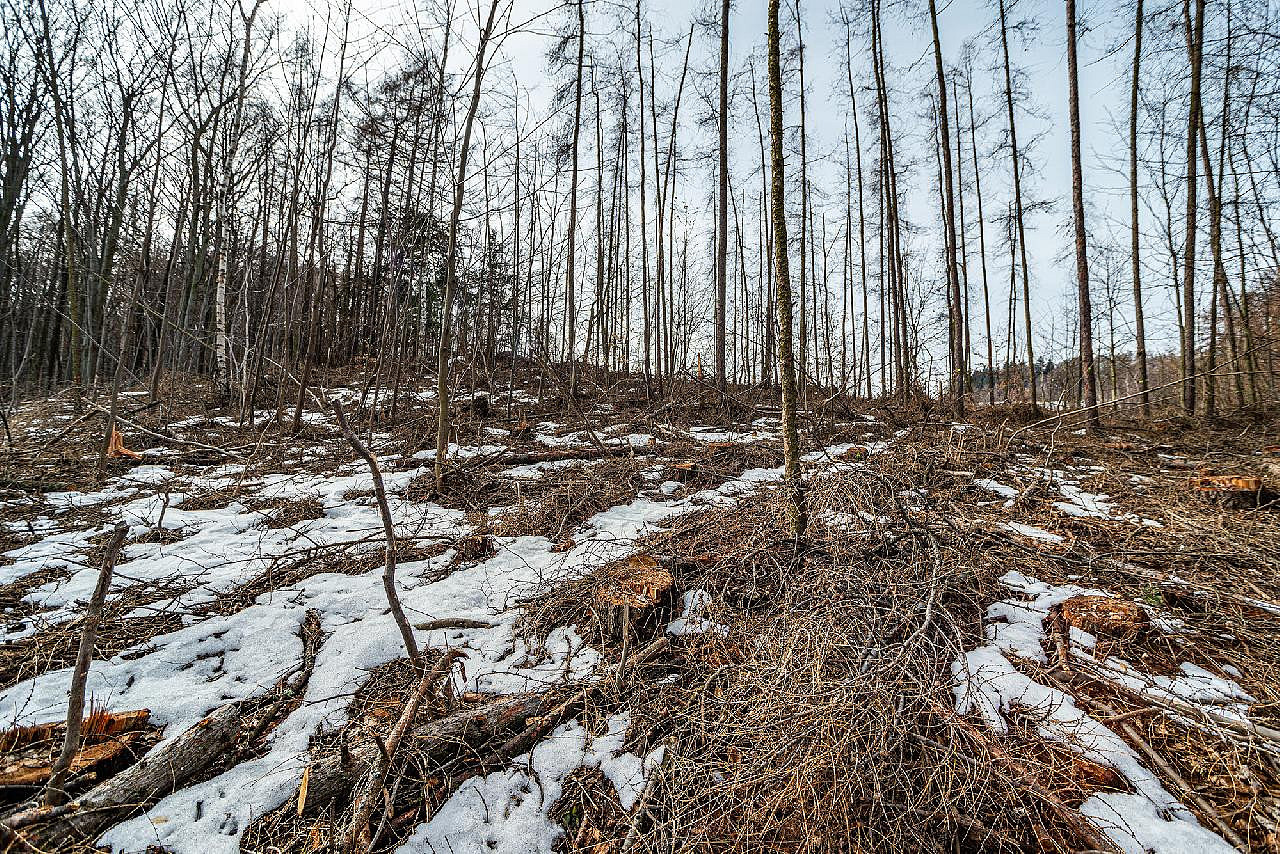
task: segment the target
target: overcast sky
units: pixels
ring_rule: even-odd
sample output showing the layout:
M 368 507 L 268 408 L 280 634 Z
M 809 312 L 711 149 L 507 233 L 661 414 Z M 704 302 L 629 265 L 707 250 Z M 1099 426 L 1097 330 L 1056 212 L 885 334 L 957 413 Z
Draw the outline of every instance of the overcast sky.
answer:
M 1051 338 L 1066 342 L 1068 306 L 1074 304 L 1074 264 L 1069 230 L 1071 177 L 1065 62 L 1065 6 L 1061 0 L 1018 0 L 1009 17 L 1033 19 L 1036 31 L 1012 41 L 1013 64 L 1023 71 L 1031 102 L 1019 114 L 1019 144 L 1035 141 L 1026 195 L 1053 205 L 1029 220 L 1028 246 L 1032 267 L 1033 327 L 1044 353 Z M 1127 244 L 1127 180 L 1126 139 L 1132 12 L 1116 4 L 1083 0 L 1078 11 L 1081 18 L 1080 62 L 1086 193 L 1094 244 Z M 894 129 L 907 156 L 921 158 L 911 182 L 908 215 L 923 231 L 918 248 L 930 274 L 936 267 L 939 222 L 933 152 L 923 146 L 933 136 L 922 91 L 935 85 L 926 0 L 885 1 L 885 39 L 892 70 Z M 805 26 L 809 148 L 817 189 L 829 191 L 833 214 L 843 207 L 843 140 L 848 118 L 844 30 L 838 22 L 838 0 L 801 0 Z M 1005 124 L 996 8 L 986 0 L 953 0 L 938 7 L 945 62 L 958 62 L 965 41 L 975 40 L 974 76 L 979 120 L 989 119 L 979 131 L 979 152 L 988 156 L 1002 140 Z M 486 86 L 509 88 L 513 73 L 527 93 L 529 107 L 536 116 L 549 110 L 554 83 L 549 79 L 545 57 L 552 23 L 562 19 L 563 10 L 539 19 L 552 0 L 516 0 L 512 20 L 538 22 L 504 41 Z M 1008 258 L 997 220 L 1011 199 L 1008 156 L 987 159 L 982 173 L 994 326 L 1002 330 L 1008 281 Z M 689 4 L 671 0 L 644 0 L 657 40 L 673 45 L 659 60 L 659 96 L 669 100 L 678 75 L 685 37 L 694 14 L 709 10 L 705 2 Z M 767 11 L 764 0 L 736 0 L 731 20 L 731 73 L 743 70 L 749 55 L 763 46 Z M 742 76 L 735 105 L 735 139 L 731 147 L 739 187 L 759 160 L 747 78 Z M 1177 335 L 1166 287 L 1151 287 L 1148 327 L 1149 345 L 1154 352 L 1174 347 Z M 710 150 L 711 138 L 695 126 L 702 105 L 687 90 L 680 139 L 687 156 Z M 413 15 L 411 3 L 381 0 L 374 6 L 356 2 L 357 30 Z M 693 164 L 681 194 L 693 209 L 710 204 L 707 167 Z M 475 32 L 476 0 L 470 0 L 467 23 L 450 55 L 451 71 L 465 72 Z M 600 1 L 589 14 L 588 26 L 596 43 L 606 43 L 619 12 Z M 691 64 L 695 69 L 712 70 L 719 45 L 702 29 L 695 36 Z M 855 35 L 853 54 L 855 84 L 871 84 L 866 36 Z M 979 320 L 978 259 L 971 256 L 970 282 L 975 328 Z M 1095 305 L 1101 305 L 1101 262 L 1093 251 Z M 799 122 L 798 102 L 792 85 L 786 115 L 789 126 Z M 977 251 L 974 197 L 966 197 L 974 256 Z M 1123 335 L 1128 339 L 1131 309 L 1127 295 L 1123 303 Z M 794 17 L 784 0 L 783 29 L 793 28 Z M 872 152 L 869 129 L 863 120 L 864 152 Z M 1118 287 L 1129 290 L 1127 267 Z M 1107 335 L 1104 317 L 1097 335 Z M 861 94 L 868 105 L 874 93 Z

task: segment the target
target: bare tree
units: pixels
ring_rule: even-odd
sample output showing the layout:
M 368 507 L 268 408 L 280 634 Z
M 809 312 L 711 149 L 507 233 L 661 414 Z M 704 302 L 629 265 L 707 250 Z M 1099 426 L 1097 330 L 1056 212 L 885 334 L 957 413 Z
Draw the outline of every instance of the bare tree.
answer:
M 1143 0 L 1135 0 L 1134 48 L 1130 97 L 1129 151 L 1130 215 L 1130 247 L 1135 321 L 1136 353 L 1140 399 L 1143 415 L 1149 417 L 1151 412 L 1144 309 L 1141 276 L 1141 257 L 1139 211 L 1138 158 L 1138 138 L 1140 71 L 1144 17 Z
M 726 385 L 726 324 L 729 182 L 728 148 L 729 28 L 730 0 L 721 0 L 721 11 L 719 74 L 718 157 L 716 280 L 715 347 L 715 370 L 717 386 L 723 393 Z
M 1195 285 L 1197 194 L 1197 136 L 1201 120 L 1201 71 L 1206 0 L 1196 0 L 1193 23 L 1190 8 L 1190 0 L 1183 0 L 1183 16 L 1190 70 L 1190 94 L 1186 138 L 1186 210 L 1183 255 L 1182 310 L 1183 314 L 1182 355 L 1182 401 L 1184 412 L 1192 415 L 1196 409 L 1196 384 Z
M 770 111 L 770 140 L 772 223 L 774 235 L 774 257 L 780 369 L 782 392 L 782 412 L 785 468 L 784 477 L 788 493 L 792 533 L 798 543 L 806 535 L 807 517 L 803 483 L 800 471 L 799 441 L 796 418 L 796 380 L 793 347 L 792 300 L 786 233 L 785 202 L 785 163 L 783 151 L 783 110 L 779 23 L 779 0 L 768 0 L 768 76 Z
M 1078 88 L 1075 0 L 1066 0 L 1067 57 L 1073 186 L 1073 214 L 1079 319 L 1079 356 L 1084 388 L 1084 404 L 1088 409 L 1089 424 L 1096 429 L 1100 424 L 1092 327 L 1092 305 L 1090 296 L 1081 153 L 1081 135 Z
M 467 166 L 471 135 L 482 92 L 486 53 L 492 33 L 500 0 L 492 0 L 477 46 L 472 94 L 463 126 L 454 196 L 448 231 L 444 294 L 442 298 L 437 363 L 437 423 L 436 454 L 434 470 L 436 491 L 442 491 L 448 445 L 450 403 L 449 384 L 450 335 L 453 304 L 456 286 L 458 251 L 458 230 L 465 193 Z

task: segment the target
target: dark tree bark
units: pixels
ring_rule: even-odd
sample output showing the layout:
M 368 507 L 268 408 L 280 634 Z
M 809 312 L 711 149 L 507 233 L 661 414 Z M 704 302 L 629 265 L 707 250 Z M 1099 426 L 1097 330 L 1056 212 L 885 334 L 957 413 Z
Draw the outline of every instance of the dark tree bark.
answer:
M 785 164 L 783 152 L 783 114 L 779 24 L 779 0 L 768 0 L 768 78 L 770 109 L 770 152 L 772 183 L 772 206 L 771 215 L 774 234 L 774 260 L 776 287 L 780 370 L 782 390 L 782 412 L 785 466 L 784 476 L 789 498 L 789 510 L 793 537 L 799 542 L 806 534 L 807 516 L 803 484 L 800 471 L 799 446 L 796 418 L 796 381 L 793 348 L 792 300 L 786 233 L 785 204 Z
M 947 91 L 938 26 L 935 0 L 929 0 L 929 8 L 936 79 L 938 90 L 939 120 L 942 166 L 940 177 L 943 191 L 946 265 L 949 311 L 950 375 L 950 390 L 954 415 L 961 418 L 964 413 L 964 344 L 961 296 L 957 263 L 955 199 Z
M 1073 187 L 1073 213 L 1079 319 L 1079 357 L 1084 386 L 1084 404 L 1088 409 L 1088 424 L 1095 429 L 1100 425 L 1100 415 L 1098 410 L 1097 383 L 1092 330 L 1092 310 L 1088 266 L 1081 154 L 1081 134 L 1078 87 L 1075 0 L 1066 0 L 1067 55 Z
M 1026 251 L 1024 209 L 1022 192 L 1020 156 L 1018 147 L 1012 85 L 1012 76 L 1005 0 L 999 0 L 1000 25 L 1006 102 L 1014 192 L 1014 210 L 1021 271 L 1026 354 L 1031 406 L 1037 416 L 1040 411 L 1038 399 L 1034 349 L 1031 324 L 1029 269 Z
M 1130 241 L 1132 280 L 1135 317 L 1136 358 L 1142 415 L 1149 417 L 1151 413 L 1150 392 L 1143 298 L 1141 278 L 1138 176 L 1138 123 L 1140 72 L 1144 18 L 1143 0 L 1136 0 L 1134 36 L 1134 51 L 1130 97 L 1129 149 L 1130 163 Z
M 1190 69 L 1190 96 L 1186 137 L 1186 209 L 1182 291 L 1183 329 L 1182 342 L 1182 404 L 1186 414 L 1195 414 L 1197 391 L 1196 385 L 1195 284 L 1197 197 L 1198 176 L 1197 167 L 1197 135 L 1201 119 L 1201 67 L 1206 0 L 1196 0 L 1194 23 L 1191 16 L 1190 0 L 1183 0 L 1183 14 Z
M 729 24 L 730 0 L 722 0 L 721 7 L 720 52 L 719 62 L 718 171 L 716 276 L 715 357 L 715 368 L 717 387 L 724 392 L 726 385 L 726 328 L 728 221 L 728 148 Z

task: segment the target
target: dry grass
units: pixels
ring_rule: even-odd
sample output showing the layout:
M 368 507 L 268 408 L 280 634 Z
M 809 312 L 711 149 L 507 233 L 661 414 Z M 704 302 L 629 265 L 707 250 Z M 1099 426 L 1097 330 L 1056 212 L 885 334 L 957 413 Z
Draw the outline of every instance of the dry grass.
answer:
M 136 609 L 179 595 L 190 588 L 176 580 L 129 587 L 112 596 L 105 605 L 102 619 L 97 632 L 93 656 L 95 660 L 106 660 L 129 649 L 149 642 L 153 637 L 176 630 L 183 625 L 182 615 L 172 612 L 160 612 L 153 615 L 129 618 L 124 617 Z M 74 663 L 82 629 L 83 617 L 66 622 L 44 625 L 34 634 L 0 646 L 0 688 L 5 688 L 50 671 L 69 667 Z M 29 615 L 25 619 L 41 622 L 38 616 Z
M 559 542 L 590 517 L 604 510 L 633 500 L 640 489 L 649 484 L 642 475 L 646 464 L 637 458 L 611 457 L 596 462 L 570 466 L 547 472 L 542 479 L 532 482 L 528 493 L 522 492 L 519 499 L 492 522 L 493 533 L 503 536 L 540 536 Z
M 810 485 L 811 538 L 799 555 L 789 539 L 778 493 L 684 518 L 638 545 L 674 571 L 678 591 L 703 588 L 715 597 L 709 616 L 728 630 L 681 639 L 672 658 L 604 701 L 632 710 L 631 741 L 638 752 L 664 743 L 668 755 L 642 824 L 639 851 L 1077 850 L 1088 845 L 1066 815 L 1095 792 L 1127 789 L 1116 775 L 1038 736 L 1031 717 L 1011 716 L 1012 731 L 999 737 L 954 716 L 951 664 L 962 651 L 980 644 L 985 604 L 1008 595 L 993 580 L 1013 568 L 1055 583 L 1093 584 L 1162 608 L 1188 622 L 1184 634 L 1150 632 L 1107 649 L 1157 674 L 1189 660 L 1221 673 L 1223 663 L 1240 669 L 1238 681 L 1258 698 L 1250 718 L 1264 724 L 1275 714 L 1277 621 L 1255 607 L 1181 592 L 1196 608 L 1188 613 L 1158 583 L 1124 568 L 1123 555 L 1182 573 L 1212 567 L 1232 588 L 1273 563 L 1272 510 L 1228 509 L 1169 483 L 1169 495 L 1140 498 L 1183 520 L 1164 529 L 1136 526 L 1131 521 L 1073 518 L 1051 508 L 1057 490 L 1027 490 L 1010 515 L 971 479 L 1002 476 L 1035 446 L 1008 447 L 996 434 L 920 429 L 889 453 L 871 457 L 867 470 L 813 478 Z M 1277 767 L 1268 754 L 1156 713 L 1136 715 L 1135 725 L 1171 766 L 1258 850 L 1276 850 Z M 609 658 L 620 655 L 621 637 L 608 612 L 593 607 L 593 592 L 624 568 L 620 561 L 585 577 L 559 583 L 526 605 L 525 628 L 535 634 L 572 623 Z M 1026 519 L 1069 537 L 1063 548 L 1033 547 L 1000 530 L 1005 518 Z M 671 596 L 634 621 L 635 645 L 661 631 L 675 611 Z M 1095 696 L 1124 714 L 1142 706 L 1103 685 L 1083 686 L 1081 703 Z M 1110 493 L 1120 514 L 1135 496 L 1126 475 L 1084 487 Z M 1092 465 L 1104 451 L 1097 440 L 1081 439 L 1071 450 L 1075 465 Z M 624 830 L 612 827 L 596 851 L 617 851 Z M 1222 533 L 1197 540 L 1205 529 Z

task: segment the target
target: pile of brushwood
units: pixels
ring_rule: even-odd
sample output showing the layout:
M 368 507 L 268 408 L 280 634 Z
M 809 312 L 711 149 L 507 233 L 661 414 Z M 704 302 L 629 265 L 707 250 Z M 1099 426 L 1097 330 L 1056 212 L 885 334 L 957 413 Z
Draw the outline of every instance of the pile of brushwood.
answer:
M 1131 439 L 1109 442 L 1051 427 L 1010 437 L 1007 427 L 956 429 L 928 413 L 879 410 L 850 427 L 846 411 L 806 439 L 811 449 L 908 426 L 911 432 L 869 454 L 865 445 L 813 469 L 806 490 L 811 525 L 803 542 L 791 539 L 783 492 L 767 486 L 727 508 L 711 505 L 673 520 L 636 543 L 636 555 L 548 585 L 524 603 L 520 629 L 534 648 L 556 628 L 572 625 L 603 657 L 594 675 L 537 694 L 498 696 L 458 693 L 450 687 L 457 656 L 433 649 L 371 672 L 350 704 L 348 725 L 313 740 L 309 765 L 295 796 L 244 830 L 243 851 L 391 850 L 470 779 L 505 768 L 572 717 L 594 730 L 619 710 L 631 713 L 626 747 L 640 756 L 665 748 L 634 809 L 623 810 L 611 785 L 595 768 L 573 772 L 549 813 L 566 830 L 557 843 L 563 852 L 718 851 L 1116 851 L 1115 845 L 1078 809 L 1094 793 L 1129 790 L 1116 773 L 1037 733 L 1033 719 L 1011 711 L 1009 730 L 998 734 L 956 711 L 957 661 L 986 640 L 987 607 L 1010 594 L 997 580 L 1014 569 L 1057 583 L 1083 578 L 1177 614 L 1191 629 L 1181 647 L 1163 649 L 1168 667 L 1194 654 L 1193 639 L 1231 630 L 1233 671 L 1246 673 L 1257 721 L 1274 722 L 1280 707 L 1274 650 L 1280 647 L 1280 618 L 1247 602 L 1276 600 L 1280 509 L 1260 499 L 1249 506 L 1226 506 L 1186 490 L 1183 474 L 1157 480 L 1176 452 L 1221 462 L 1235 452 L 1197 432 L 1125 427 Z M 264 752 L 271 730 L 300 703 L 323 635 L 317 619 L 302 626 L 304 659 L 264 695 L 218 708 L 199 726 L 141 759 L 85 777 L 71 804 L 11 810 L 0 822 L 0 851 L 89 850 L 99 832 L 160 798 Z M 1058 672 L 1031 675 L 1071 683 L 1091 712 L 1109 708 L 1128 736 L 1163 758 L 1154 768 L 1205 824 L 1255 850 L 1280 850 L 1276 751 L 1221 738 L 1076 673 L 1061 659 Z M 1002 506 L 973 485 L 983 475 L 1004 477 L 1028 461 L 1047 470 L 1065 461 L 1095 470 L 1118 503 L 1160 503 L 1161 528 L 1054 514 L 1048 486 L 1029 483 L 1008 506 L 1061 533 L 1052 549 L 1003 530 Z M 644 483 L 633 460 L 623 457 L 597 468 L 572 465 L 520 497 L 491 533 L 539 533 L 555 541 L 593 512 L 630 499 Z M 666 474 L 695 486 L 714 485 L 752 465 L 777 465 L 777 443 L 689 450 L 698 459 Z M 503 486 L 490 471 L 455 473 L 452 492 L 422 498 L 466 509 L 485 507 Z M 634 581 L 638 567 L 646 572 L 644 596 L 624 606 L 607 593 Z M 667 631 L 693 600 L 699 603 L 699 632 Z M 1133 647 L 1129 657 L 1155 668 L 1162 650 Z M 309 507 L 272 507 L 285 525 Z M 492 545 L 477 537 L 476 557 Z M 660 421 L 655 411 L 629 416 Z

